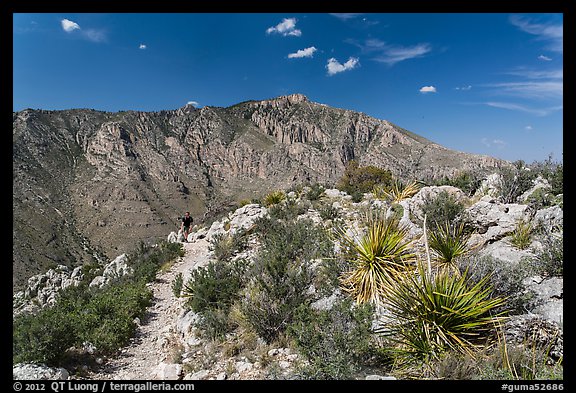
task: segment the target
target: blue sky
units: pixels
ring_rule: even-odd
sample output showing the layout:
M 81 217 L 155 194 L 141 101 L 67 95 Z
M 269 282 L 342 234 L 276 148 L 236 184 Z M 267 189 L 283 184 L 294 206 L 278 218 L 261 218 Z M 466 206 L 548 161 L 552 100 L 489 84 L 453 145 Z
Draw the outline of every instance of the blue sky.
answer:
M 544 160 L 551 154 L 555 161 L 563 160 L 563 14 L 447 13 L 369 13 L 363 14 L 295 13 L 187 13 L 119 13 L 101 14 L 79 13 L 14 13 L 13 18 L 13 110 L 89 108 L 113 112 L 123 110 L 155 111 L 175 109 L 185 105 L 226 107 L 243 101 L 266 99 L 286 94 L 303 93 L 312 101 L 361 112 L 393 123 L 451 149 L 494 156 L 512 161 L 521 159 L 527 162 Z

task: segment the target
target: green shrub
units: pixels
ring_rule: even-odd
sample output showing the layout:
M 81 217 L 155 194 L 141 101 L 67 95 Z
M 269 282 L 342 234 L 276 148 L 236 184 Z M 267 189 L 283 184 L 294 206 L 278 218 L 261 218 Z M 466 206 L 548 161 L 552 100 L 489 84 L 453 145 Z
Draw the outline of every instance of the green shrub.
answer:
M 322 206 L 319 210 L 320 217 L 324 220 L 332 220 L 336 219 L 340 217 L 340 213 L 339 209 L 330 204 L 325 204 L 327 205 Z
M 213 236 L 209 245 L 209 249 L 213 251 L 215 256 L 218 261 L 223 262 L 227 261 L 239 252 L 243 251 L 247 246 L 247 233 L 244 231 L 239 231 L 232 235 L 228 233 L 219 233 Z
M 311 201 L 316 201 L 321 199 L 324 194 L 325 188 L 325 187 L 317 183 L 311 185 L 309 191 L 307 192 L 306 197 Z
M 437 185 L 447 185 L 452 186 L 458 188 L 468 195 L 468 196 L 472 196 L 479 188 L 483 179 L 483 177 L 479 172 L 463 171 L 451 178 L 446 177 L 434 183 Z
M 338 182 L 336 187 L 352 196 L 371 192 L 376 185 L 380 185 L 387 186 L 391 185 L 392 179 L 392 175 L 390 171 L 370 165 L 360 167 L 357 161 L 352 160 L 347 163 L 344 173 Z
M 272 218 L 262 218 L 258 223 L 261 248 L 255 258 L 253 267 L 248 276 L 253 278 L 251 283 L 245 292 L 240 308 L 248 323 L 260 337 L 268 343 L 272 342 L 285 330 L 292 320 L 295 311 L 298 305 L 310 303 L 310 296 L 307 291 L 312 282 L 312 273 L 309 267 L 310 261 L 332 255 L 332 244 L 327 235 L 322 229 L 317 227 L 309 220 L 301 220 L 294 222 L 285 222 Z
M 136 251 L 128 254 L 127 264 L 134 269 L 134 281 L 143 280 L 146 282 L 150 282 L 154 280 L 159 269 L 164 265 L 184 255 L 184 251 L 181 243 L 174 243 L 163 241 L 156 245 L 151 245 L 140 242 Z
M 191 277 L 182 288 L 182 296 L 188 298 L 185 306 L 202 315 L 198 325 L 202 330 L 204 335 L 211 339 L 221 338 L 233 328 L 233 324 L 230 322 L 229 315 L 231 307 L 240 297 L 240 293 L 246 283 L 245 274 L 247 266 L 247 261 L 243 260 L 217 262 L 210 261 L 208 265 L 192 271 Z
M 221 308 L 228 310 L 230 307 L 239 296 L 239 292 L 244 284 L 244 274 L 247 263 L 243 260 L 237 260 L 233 262 L 220 262 L 210 261 L 207 266 L 198 268 L 192 271 L 190 278 L 184 285 L 182 292 L 182 296 L 187 297 L 186 306 L 195 312 L 203 312 L 206 310 Z
M 41 311 L 35 315 L 22 315 L 14 319 L 13 324 L 13 364 L 20 363 L 42 363 L 51 366 L 55 366 L 60 364 L 65 356 L 65 351 L 72 346 L 77 343 L 75 332 L 75 322 L 68 313 L 58 308 L 49 308 Z
M 519 196 L 531 188 L 533 184 L 533 180 L 537 177 L 537 173 L 529 169 L 522 160 L 519 160 L 514 162 L 512 167 L 504 167 L 499 170 L 500 177 L 499 186 L 499 197 L 503 203 L 516 203 Z
M 538 174 L 547 180 L 551 187 L 550 193 L 553 195 L 563 194 L 563 164 L 560 162 L 553 162 L 551 154 L 546 160 L 538 162 L 538 160 L 530 165 L 531 170 L 537 175 Z
M 538 188 L 531 194 L 527 197 L 526 201 L 533 210 L 536 211 L 549 206 L 553 205 L 554 196 L 548 189 L 544 188 Z
M 391 218 L 400 221 L 402 218 L 404 214 L 404 209 L 402 205 L 398 203 L 393 203 L 390 208 L 391 214 Z
M 463 204 L 457 200 L 457 197 L 446 191 L 442 191 L 435 198 L 428 196 L 426 197 L 422 206 L 423 215 L 426 215 L 427 219 L 427 225 L 430 230 L 435 230 L 447 222 L 452 225 L 457 223 L 459 221 L 466 221 L 463 216 L 465 212 L 465 208 Z
M 534 299 L 534 294 L 526 291 L 522 281 L 526 278 L 535 274 L 536 272 L 533 262 L 528 259 L 521 260 L 516 264 L 505 263 L 500 260 L 490 256 L 479 257 L 474 255 L 470 255 L 459 260 L 459 268 L 461 272 L 467 271 L 470 283 L 477 283 L 487 277 L 491 288 L 491 297 L 506 298 L 506 302 L 495 310 L 496 313 L 505 312 L 510 315 L 526 313 L 526 309 L 531 309 L 531 304 Z
M 311 205 L 310 201 L 298 201 L 292 198 L 287 198 L 282 203 L 271 206 L 268 210 L 268 215 L 273 219 L 289 221 L 296 219 L 298 216 L 306 213 Z
M 42 309 L 38 314 L 20 316 L 14 319 L 13 332 L 13 362 L 45 363 L 50 366 L 60 365 L 66 358 L 68 348 L 79 347 L 85 342 L 89 342 L 95 346 L 100 354 L 111 354 L 126 344 L 135 331 L 134 318 L 142 316 L 151 299 L 151 293 L 142 281 L 135 282 L 123 277 L 116 285 L 111 285 L 95 290 L 90 290 L 84 285 L 61 290 L 58 302 L 52 307 Z
M 171 286 L 172 290 L 173 293 L 176 298 L 180 298 L 182 290 L 183 286 L 183 276 L 181 272 L 176 275 L 176 276 Z
M 553 232 L 546 228 L 540 228 L 539 231 L 542 248 L 537 254 L 535 260 L 535 268 L 539 274 L 546 276 L 563 276 L 563 232 Z
M 355 306 L 349 298 L 337 302 L 330 310 L 316 311 L 305 305 L 299 306 L 295 313 L 294 319 L 287 331 L 289 336 L 295 343 L 299 352 L 304 355 L 308 363 L 297 370 L 296 374 L 299 379 L 353 379 L 355 375 L 361 368 L 368 354 L 372 343 L 371 338 L 371 327 L 373 311 L 373 306 L 369 304 Z
M 176 243 L 161 243 L 155 247 L 140 243 L 135 251 L 128 255 L 128 263 L 135 269 L 133 274 L 117 278 L 114 282 L 100 289 L 90 288 L 85 284 L 60 290 L 55 306 L 45 308 L 33 315 L 22 315 L 14 318 L 13 329 L 13 362 L 43 363 L 49 366 L 60 366 L 70 354 L 66 351 L 72 347 L 79 348 L 86 342 L 93 344 L 99 354 L 110 355 L 126 344 L 135 331 L 134 318 L 143 316 L 145 310 L 150 304 L 152 293 L 146 286 L 147 282 L 153 280 L 159 267 L 182 255 L 181 245 Z

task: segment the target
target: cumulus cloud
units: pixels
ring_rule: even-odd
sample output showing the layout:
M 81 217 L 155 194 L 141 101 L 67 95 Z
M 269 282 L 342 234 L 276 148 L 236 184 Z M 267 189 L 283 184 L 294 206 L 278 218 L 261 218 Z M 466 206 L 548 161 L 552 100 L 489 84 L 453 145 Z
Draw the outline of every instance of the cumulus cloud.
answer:
M 99 29 L 82 29 L 79 24 L 73 21 L 66 19 L 61 19 L 61 26 L 64 31 L 68 33 L 72 33 L 77 31 L 79 35 L 85 39 L 94 42 L 104 42 L 106 39 L 106 35 L 104 31 Z
M 436 93 L 437 91 L 435 87 L 433 86 L 423 86 L 419 91 L 422 93 L 426 94 L 427 93 Z
M 139 49 L 143 50 L 147 49 L 147 46 L 144 44 L 140 44 L 139 47 Z
M 356 68 L 359 64 L 359 58 L 350 57 L 346 63 L 342 64 L 338 62 L 335 58 L 330 58 L 327 63 L 326 67 L 328 71 L 328 75 L 331 76 L 341 72 L 347 71 Z
M 296 51 L 298 52 L 288 54 L 288 58 L 298 58 L 309 57 L 313 57 L 313 54 L 318 50 L 313 46 L 311 47 L 300 50 Z
M 62 19 L 61 21 L 61 25 L 64 31 L 68 33 L 72 32 L 75 30 L 79 30 L 81 29 L 79 25 L 77 23 L 67 19 Z
M 296 25 L 297 19 L 295 18 L 284 18 L 279 24 L 273 27 L 268 28 L 266 31 L 267 34 L 274 34 L 272 33 L 280 34 L 284 36 L 301 36 L 301 30 L 296 29 Z

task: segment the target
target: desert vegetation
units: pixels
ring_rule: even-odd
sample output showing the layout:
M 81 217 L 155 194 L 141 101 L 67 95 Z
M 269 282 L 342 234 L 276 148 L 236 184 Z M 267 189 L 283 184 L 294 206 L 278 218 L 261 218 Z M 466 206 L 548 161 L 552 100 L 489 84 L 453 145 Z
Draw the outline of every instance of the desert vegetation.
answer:
M 191 272 L 187 281 L 180 274 L 171 285 L 176 299 L 184 299 L 183 308 L 198 315 L 194 330 L 205 343 L 203 355 L 196 358 L 198 368 L 207 368 L 223 356 L 243 356 L 263 365 L 265 378 L 320 379 L 352 379 L 372 373 L 404 378 L 472 379 L 563 379 L 563 359 L 550 358 L 551 350 L 527 339 L 522 345 L 513 344 L 503 331 L 510 317 L 523 314 L 533 306 L 534 295 L 525 288 L 524 280 L 532 276 L 555 277 L 563 276 L 563 229 L 529 221 L 516 221 L 514 229 L 501 236 L 513 249 L 532 252 L 533 257 L 508 264 L 486 255 L 471 241 L 483 235 L 466 211 L 474 203 L 487 195 L 503 204 L 522 203 L 543 208 L 524 196 L 538 176 L 548 181 L 549 205 L 561 194 L 562 164 L 537 164 L 529 170 L 522 162 L 501 170 L 492 197 L 481 177 L 463 172 L 439 185 L 458 187 L 464 192 L 465 200 L 443 190 L 414 205 L 410 201 L 424 186 L 424 181 L 400 181 L 387 170 L 351 162 L 337 185 L 345 193 L 334 199 L 327 196 L 328 185 L 306 185 L 290 191 L 276 190 L 263 197 L 266 212 L 249 230 L 229 231 L 230 226 L 210 238 L 211 262 Z M 80 287 L 63 292 L 58 304 L 35 315 L 14 319 L 13 362 L 43 362 L 54 365 L 64 364 L 69 348 L 89 342 L 108 354 L 124 345 L 134 330 L 133 318 L 140 317 L 151 299 L 145 283 L 153 279 L 160 266 L 181 253 L 176 243 L 150 248 L 144 246 L 132 258 L 135 274 L 100 292 Z M 299 356 L 288 374 L 279 371 L 270 359 L 276 348 L 289 348 Z

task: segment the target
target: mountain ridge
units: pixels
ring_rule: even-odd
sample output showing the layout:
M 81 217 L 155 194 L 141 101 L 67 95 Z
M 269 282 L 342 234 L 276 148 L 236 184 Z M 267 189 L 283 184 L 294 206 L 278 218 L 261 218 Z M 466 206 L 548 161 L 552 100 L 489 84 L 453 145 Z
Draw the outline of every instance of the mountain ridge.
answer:
M 136 241 L 154 241 L 179 225 L 178 216 L 190 210 L 196 222 L 215 216 L 240 200 L 261 197 L 270 190 L 308 183 L 334 184 L 343 173 L 346 163 L 353 159 L 364 165 L 374 165 L 387 169 L 399 178 L 430 178 L 453 175 L 459 171 L 494 168 L 507 164 L 504 160 L 451 150 L 390 123 L 361 113 L 313 102 L 300 93 L 263 100 L 250 100 L 227 107 L 195 107 L 188 105 L 178 109 L 153 112 L 131 111 L 109 112 L 90 109 L 48 110 L 27 109 L 13 113 L 13 290 L 21 288 L 29 276 L 60 264 L 74 266 L 110 258 L 132 248 Z

